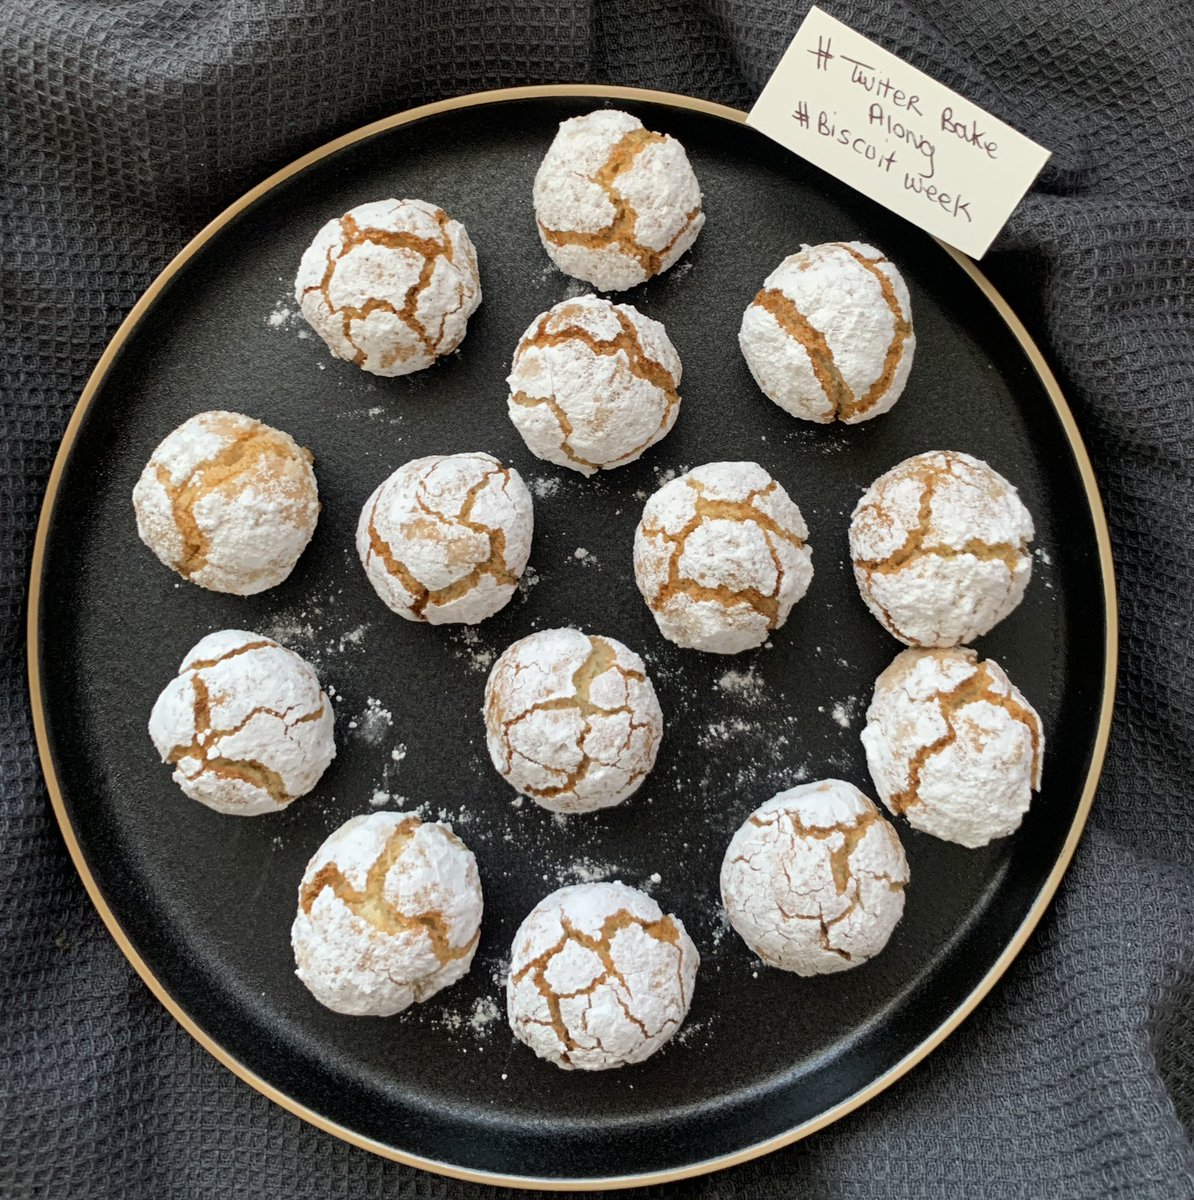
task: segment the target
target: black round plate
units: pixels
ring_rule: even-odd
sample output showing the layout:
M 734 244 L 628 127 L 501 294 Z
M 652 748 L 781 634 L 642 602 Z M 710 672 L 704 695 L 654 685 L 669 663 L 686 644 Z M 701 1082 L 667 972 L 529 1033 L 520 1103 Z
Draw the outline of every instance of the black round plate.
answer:
M 159 281 L 98 368 L 58 460 L 35 564 L 33 682 L 47 776 L 82 874 L 126 952 L 172 1009 L 230 1066 L 298 1113 L 374 1150 L 475 1178 L 612 1186 L 708 1169 L 794 1138 L 868 1097 L 942 1038 L 1010 962 L 1056 885 L 1085 815 L 1106 736 L 1113 630 L 1105 530 L 1082 447 L 1043 364 L 969 272 L 939 244 L 710 106 L 648 92 L 563 90 L 497 95 L 386 121 L 299 162 L 216 222 Z M 1037 521 L 1036 563 L 1025 601 L 979 647 L 1002 664 L 1042 715 L 1049 737 L 1044 789 L 1017 835 L 973 852 L 898 827 L 912 865 L 905 917 L 884 953 L 862 969 L 810 981 L 762 967 L 722 921 L 717 872 L 730 834 L 755 806 L 794 782 L 834 775 L 871 789 L 857 735 L 874 678 L 900 648 L 863 608 L 848 568 L 847 519 L 863 487 L 898 460 L 930 448 L 960 449 L 985 459 L 1017 485 Z M 614 102 L 684 142 L 704 191 L 708 226 L 677 268 L 620 298 L 664 322 L 684 361 L 682 413 L 673 432 L 638 463 L 588 481 L 531 457 L 507 418 L 505 376 L 517 338 L 538 312 L 584 289 L 552 268 L 537 241 L 530 205 L 531 179 L 560 119 Z M 428 1003 L 390 1020 L 344 1018 L 321 1008 L 295 979 L 288 935 L 303 865 L 328 832 L 376 802 L 448 817 L 478 856 L 487 902 L 482 944 L 469 977 Z M 605 1073 L 560 1072 L 514 1042 L 504 1022 L 502 967 L 517 923 L 543 895 L 568 881 L 614 877 L 648 890 L 685 921 L 703 957 L 687 1027 L 646 1065 Z M 764 649 L 730 658 L 681 651 L 660 638 L 631 578 L 631 538 L 645 498 L 669 475 L 710 460 L 757 459 L 804 509 L 817 573 L 807 596 Z M 526 632 L 562 624 L 618 637 L 647 658 L 668 722 L 657 767 L 631 803 L 600 814 L 562 819 L 517 799 L 487 761 L 480 710 L 489 659 Z M 129 493 L 155 443 L 187 417 L 212 407 L 243 411 L 288 431 L 313 450 L 324 507 L 312 545 L 282 587 L 244 600 L 180 583 L 138 542 Z M 280 815 L 246 820 L 220 816 L 184 798 L 156 758 L 144 728 L 153 701 L 193 642 L 223 626 L 268 633 L 308 657 L 335 697 L 339 755 L 317 789 Z M 391 196 L 426 197 L 465 223 L 479 250 L 485 299 L 458 354 L 412 377 L 381 381 L 331 357 L 295 315 L 291 284 L 300 254 L 323 221 L 362 201 Z M 893 413 L 854 428 L 796 422 L 759 394 L 735 345 L 740 314 L 771 267 L 802 243 L 859 238 L 885 249 L 909 282 L 919 346 L 909 386 Z M 380 479 L 416 455 L 486 449 L 520 470 L 537 499 L 529 583 L 501 614 L 473 629 L 408 624 L 386 610 L 367 584 L 352 545 L 359 508 Z

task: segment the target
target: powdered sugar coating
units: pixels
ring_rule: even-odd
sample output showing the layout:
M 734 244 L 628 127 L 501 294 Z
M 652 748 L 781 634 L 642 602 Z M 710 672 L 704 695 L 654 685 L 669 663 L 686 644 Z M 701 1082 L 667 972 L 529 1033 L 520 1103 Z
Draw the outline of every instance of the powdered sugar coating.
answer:
M 634 537 L 634 567 L 637 584 L 663 636 L 681 646 L 717 653 L 735 653 L 761 645 L 772 631 L 782 626 L 795 603 L 806 593 L 813 574 L 807 528 L 799 509 L 781 485 L 755 462 L 724 462 L 703 465 L 668 483 L 648 499 Z
M 186 654 L 177 676 L 166 685 L 152 708 L 148 732 L 163 761 L 174 765 L 174 779 L 186 795 L 219 812 L 246 817 L 279 811 L 314 787 L 335 755 L 334 720 L 331 706 L 313 669 L 298 655 L 266 637 L 246 631 L 226 630 L 207 635 Z
M 937 647 L 966 643 L 990 630 L 1020 603 L 1031 574 L 1032 558 L 1028 548 L 1034 532 L 1032 519 L 1013 486 L 985 462 L 956 451 L 930 451 L 905 460 L 877 479 L 860 499 L 851 518 L 850 543 L 856 581 L 867 607 L 893 635 L 910 646 Z
M 320 509 L 311 453 L 298 445 L 290 435 L 241 414 L 217 410 L 195 415 L 173 431 L 155 448 L 132 493 L 139 536 L 162 562 L 183 577 L 209 590 L 251 596 L 280 583 L 290 574 L 314 532 Z
M 721 892 L 730 924 L 765 963 L 806 976 L 836 972 L 860 965 L 881 951 L 904 912 L 904 888 L 909 879 L 908 864 L 898 836 L 871 800 L 848 782 L 830 779 L 782 791 L 755 811 L 732 837 L 721 869 Z
M 875 248 L 862 242 L 840 242 L 809 246 L 783 260 L 745 311 L 739 333 L 739 345 L 758 386 L 772 401 L 793 415 L 809 421 L 859 423 L 889 411 L 903 392 L 912 364 L 915 347 L 908 290 L 897 268 Z
M 536 174 L 532 196 L 541 240 L 550 257 L 565 274 L 587 281 L 604 292 L 630 288 L 671 267 L 694 242 L 704 222 L 700 189 L 682 145 L 672 137 L 646 130 L 638 119 L 620 110 L 604 109 L 564 121 Z
M 550 810 L 571 813 L 592 811 L 621 803 L 634 793 L 653 766 L 662 735 L 663 715 L 641 657 L 613 638 L 590 636 L 574 629 L 554 629 L 535 633 L 510 645 L 493 665 L 486 685 L 484 710 L 488 749 L 495 768 L 516 789 Z
M 520 340 L 507 381 L 511 392 L 508 402 L 509 416 L 531 451 L 541 458 L 587 475 L 634 461 L 670 431 L 679 412 L 680 359 L 662 325 L 632 308 L 590 295 L 562 302 L 536 318 Z
M 1044 737 L 1039 716 L 995 661 L 980 661 L 973 649 L 904 650 L 877 679 L 862 738 L 870 772 L 882 802 L 894 813 L 905 815 L 911 825 L 934 836 L 969 847 L 981 846 L 1017 830 L 1030 803 L 1032 791 L 1040 788 Z
M 537 904 L 515 934 L 507 986 L 507 1013 L 514 1035 L 542 1057 L 565 1069 L 600 1070 L 641 1062 L 661 1047 L 682 1025 L 692 998 L 700 956 L 679 918 L 664 913 L 654 899 L 620 882 L 583 883 L 559 889 Z
M 478 623 L 501 609 L 514 593 L 529 556 L 533 530 L 533 500 L 518 473 L 487 453 L 436 455 L 410 461 L 398 469 L 375 490 L 361 511 L 356 538 L 357 550 L 371 584 L 388 607 L 406 619 L 432 623 Z
M 417 199 L 389 199 L 360 205 L 322 227 L 300 261 L 294 295 L 305 318 L 334 355 L 379 376 L 399 376 L 423 369 L 458 347 L 466 333 L 468 320 L 482 300 L 476 252 L 464 226 L 434 205 Z
M 474 855 L 446 823 L 425 823 L 414 813 L 379 812 L 353 818 L 330 835 L 309 861 L 300 884 L 298 910 L 290 932 L 299 978 L 320 1003 L 341 1014 L 360 1016 L 390 1016 L 427 999 L 464 976 L 470 968 L 479 939 L 483 905 L 482 890 Z

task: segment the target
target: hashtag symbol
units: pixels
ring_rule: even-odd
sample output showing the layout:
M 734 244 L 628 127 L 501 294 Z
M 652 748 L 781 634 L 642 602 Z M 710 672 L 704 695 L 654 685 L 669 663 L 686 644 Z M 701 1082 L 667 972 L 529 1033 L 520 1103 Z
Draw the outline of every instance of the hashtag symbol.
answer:
M 802 127 L 808 127 L 809 123 L 809 117 L 806 102 L 800 101 L 792 114 L 793 119 L 797 121 Z
M 807 51 L 817 57 L 817 70 L 826 70 L 828 61 L 834 57 L 830 51 L 831 43 L 831 39 L 825 39 L 819 35 L 817 49 Z

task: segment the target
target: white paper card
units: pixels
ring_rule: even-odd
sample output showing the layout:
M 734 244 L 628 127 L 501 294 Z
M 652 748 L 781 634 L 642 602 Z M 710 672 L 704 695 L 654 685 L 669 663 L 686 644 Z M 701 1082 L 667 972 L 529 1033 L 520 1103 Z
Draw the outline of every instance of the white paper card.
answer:
M 746 119 L 748 124 L 896 213 L 975 258 L 981 258 L 1049 157 L 1047 150 L 826 13 L 813 6 Z

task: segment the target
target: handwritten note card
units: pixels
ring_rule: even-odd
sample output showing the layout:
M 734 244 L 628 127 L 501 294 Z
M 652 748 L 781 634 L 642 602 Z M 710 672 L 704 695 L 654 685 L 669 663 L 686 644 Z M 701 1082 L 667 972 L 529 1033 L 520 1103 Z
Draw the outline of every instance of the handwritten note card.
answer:
M 974 257 L 981 258 L 1049 157 L 1049 151 L 814 6 L 748 116 L 748 124 L 915 224 Z

